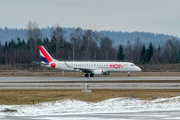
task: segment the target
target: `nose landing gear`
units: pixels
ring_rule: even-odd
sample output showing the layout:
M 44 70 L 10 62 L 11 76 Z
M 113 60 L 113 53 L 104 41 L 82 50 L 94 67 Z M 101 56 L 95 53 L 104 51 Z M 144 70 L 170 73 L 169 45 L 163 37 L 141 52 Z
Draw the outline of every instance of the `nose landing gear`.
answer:
M 128 73 L 128 77 L 130 77 L 131 76 L 129 71 Z

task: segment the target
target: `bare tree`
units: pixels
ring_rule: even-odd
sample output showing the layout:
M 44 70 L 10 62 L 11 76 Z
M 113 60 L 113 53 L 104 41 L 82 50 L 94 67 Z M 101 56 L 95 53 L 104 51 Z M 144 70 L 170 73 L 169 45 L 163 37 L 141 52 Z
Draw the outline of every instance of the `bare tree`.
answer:
M 61 57 L 64 56 L 64 49 L 60 49 L 62 50 L 60 51 L 59 52 L 60 48 L 64 48 L 66 43 L 65 36 L 64 38 L 65 31 L 57 24 L 53 27 L 53 31 L 52 38 L 53 36 L 56 40 L 56 52 L 55 50 L 56 54 L 56 58 L 60 57 L 61 55 Z
M 180 58 L 179 57 L 180 47 L 179 49 L 180 44 L 179 40 L 176 38 L 171 39 L 173 40 L 167 40 L 167 43 L 165 45 L 164 52 L 163 56 L 164 54 L 164 58 L 166 58 L 166 60 L 170 63 L 175 63 L 179 62 Z
M 101 59 L 108 60 L 110 60 L 110 55 L 112 54 L 110 54 L 112 49 L 113 41 L 108 37 L 103 37 L 102 39 L 101 37 L 100 45 Z
M 74 34 L 73 32 L 70 36 L 70 40 L 72 45 L 72 57 L 73 61 L 77 59 L 79 59 L 80 55 L 80 48 L 82 45 L 82 41 L 83 31 L 80 27 L 76 29 Z
M 140 61 L 141 55 L 141 51 L 143 46 L 141 41 L 138 37 L 137 39 L 136 37 L 133 50 L 133 58 L 134 62 L 139 63 Z
M 124 53 L 125 51 L 125 60 L 132 61 L 133 61 L 133 56 L 132 58 L 133 54 L 133 50 L 131 42 L 128 40 L 126 45 L 125 48 Z
M 97 41 L 98 41 L 97 37 L 98 39 L 97 35 L 98 37 L 97 33 L 92 31 L 93 30 L 88 30 L 86 31 L 85 32 L 85 33 L 82 38 L 83 38 L 82 43 L 81 52 L 82 50 L 82 59 L 87 61 L 90 60 L 94 60 L 94 58 L 96 59 L 95 55 L 97 52 L 96 53 L 97 49 L 96 50 L 97 46 Z
M 42 34 L 40 28 L 39 28 L 37 23 L 34 21 L 35 22 L 29 21 L 29 23 L 27 25 L 27 31 L 26 33 L 28 41 L 28 46 L 30 50 L 31 51 L 29 56 L 32 56 L 30 57 L 32 60 L 38 58 L 39 54 L 38 53 L 38 46 L 37 41 L 42 39 Z
M 29 22 L 26 27 L 27 27 L 27 39 L 29 40 L 31 38 L 35 40 L 35 41 L 39 39 L 42 39 L 42 34 L 40 29 L 38 25 L 34 20 L 34 22 L 30 21 Z

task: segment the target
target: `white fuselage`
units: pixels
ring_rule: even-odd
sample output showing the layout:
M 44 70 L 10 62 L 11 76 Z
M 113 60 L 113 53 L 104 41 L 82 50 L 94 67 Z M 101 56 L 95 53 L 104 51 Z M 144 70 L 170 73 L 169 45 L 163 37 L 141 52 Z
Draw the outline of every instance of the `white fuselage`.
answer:
M 54 62 L 56 65 L 55 69 L 60 69 L 66 71 L 80 71 L 80 73 L 82 68 L 84 73 L 85 72 L 87 68 L 88 72 L 90 70 L 103 70 L 105 72 L 130 72 L 141 71 L 141 69 L 137 66 L 132 63 L 128 62 L 67 62 L 58 61 Z M 49 65 L 44 65 L 42 66 L 51 67 L 50 63 Z

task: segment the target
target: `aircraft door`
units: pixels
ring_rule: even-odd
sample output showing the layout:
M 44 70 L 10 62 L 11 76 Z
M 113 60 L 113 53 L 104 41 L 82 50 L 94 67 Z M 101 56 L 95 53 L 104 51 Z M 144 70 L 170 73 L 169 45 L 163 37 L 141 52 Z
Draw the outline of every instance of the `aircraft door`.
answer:
M 60 63 L 58 63 L 58 67 L 61 68 L 62 64 Z
M 128 64 L 125 64 L 125 69 L 128 69 Z

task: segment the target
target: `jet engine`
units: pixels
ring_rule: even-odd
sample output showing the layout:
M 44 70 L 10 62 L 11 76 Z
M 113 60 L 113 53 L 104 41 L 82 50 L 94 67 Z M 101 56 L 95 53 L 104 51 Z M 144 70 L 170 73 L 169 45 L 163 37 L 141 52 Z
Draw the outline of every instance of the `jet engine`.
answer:
M 51 63 L 51 67 L 54 68 L 56 67 L 56 64 L 55 63 Z
M 94 70 L 93 74 L 98 75 L 109 75 L 111 73 L 106 71 L 107 72 L 103 72 L 103 70 Z
M 102 75 L 103 73 L 103 71 L 101 70 L 95 70 L 92 72 L 96 75 Z
M 103 75 L 109 75 L 111 73 L 109 72 L 103 72 Z

